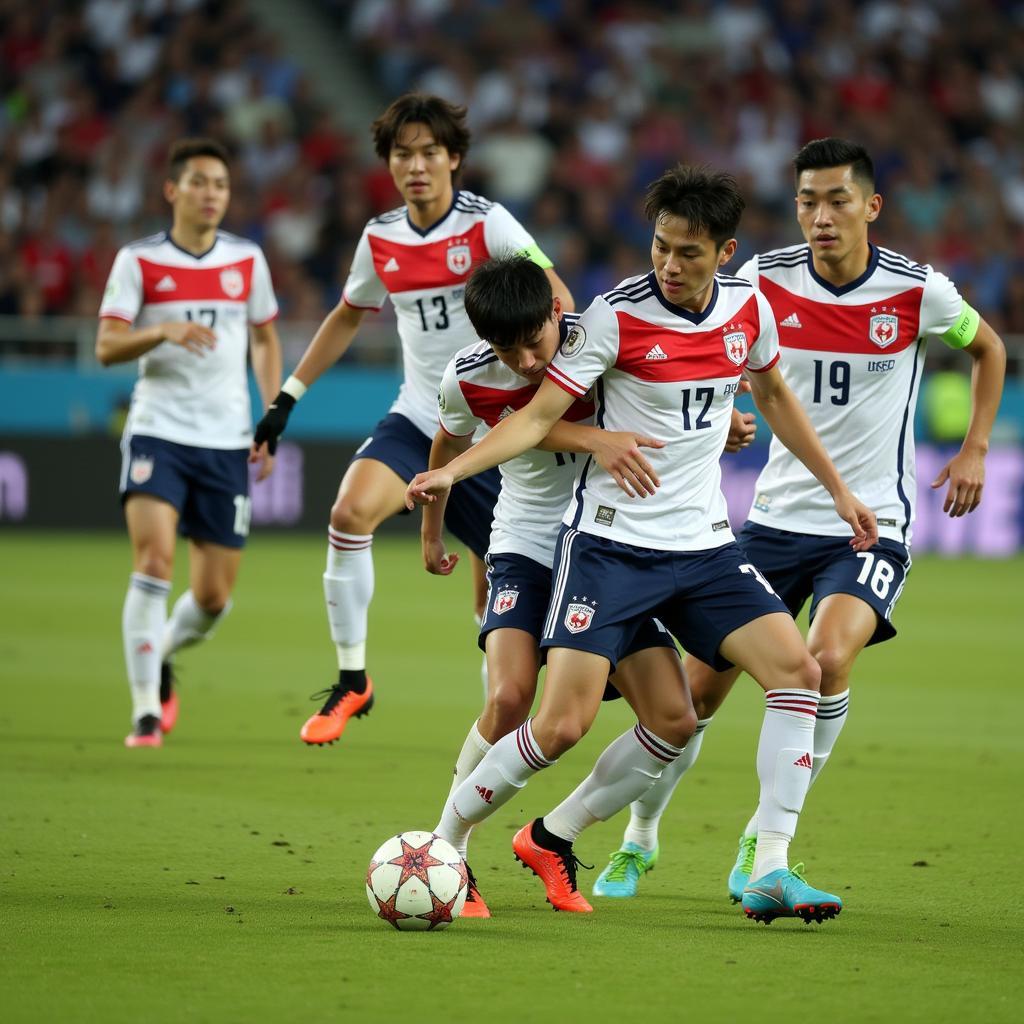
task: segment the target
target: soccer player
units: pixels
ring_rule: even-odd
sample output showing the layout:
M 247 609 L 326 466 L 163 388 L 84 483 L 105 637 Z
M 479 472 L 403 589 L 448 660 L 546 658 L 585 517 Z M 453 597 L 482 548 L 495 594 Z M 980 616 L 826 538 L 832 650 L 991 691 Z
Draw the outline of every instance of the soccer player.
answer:
M 651 272 L 628 280 L 594 301 L 567 336 L 535 397 L 446 467 L 416 477 L 407 490 L 407 502 L 427 503 L 466 476 L 507 460 L 538 443 L 574 400 L 595 386 L 599 425 L 616 430 L 630 423 L 666 444 L 649 454 L 656 490 L 623 497 L 615 479 L 589 460 L 581 467 L 558 541 L 552 596 L 541 645 L 548 650 L 547 682 L 537 716 L 495 744 L 451 798 L 444 816 L 444 835 L 456 835 L 480 821 L 580 739 L 593 720 L 608 674 L 646 617 L 655 613 L 685 646 L 721 670 L 736 664 L 750 672 L 766 691 L 766 709 L 756 763 L 762 784 L 758 823 L 765 872 L 780 872 L 789 912 L 820 920 L 838 913 L 842 901 L 789 873 L 787 855 L 807 786 L 820 673 L 786 608 L 731 536 L 718 462 L 742 371 L 749 371 L 754 399 L 771 428 L 831 493 L 838 514 L 853 530 L 852 548 L 865 551 L 878 540 L 874 515 L 848 490 L 778 369 L 778 334 L 768 301 L 747 282 L 717 272 L 736 251 L 735 233 L 744 205 L 734 178 L 720 172 L 680 166 L 668 171 L 647 190 L 645 209 L 654 226 Z M 524 826 L 512 841 L 515 854 L 543 878 L 550 901 L 567 909 L 588 909 L 576 886 L 572 842 L 588 818 L 561 813 Z M 617 764 L 618 776 L 629 774 L 628 758 Z
M 391 409 L 357 451 L 342 480 L 330 517 L 324 591 L 332 640 L 336 647 L 339 673 L 320 711 L 307 720 L 299 734 L 307 745 L 337 741 L 350 717 L 366 715 L 374 700 L 373 684 L 366 673 L 367 616 L 375 584 L 371 548 L 374 532 L 382 521 L 402 511 L 406 482 L 427 466 L 432 439 L 437 427 L 436 395 L 446 364 L 455 351 L 476 340 L 462 304 L 468 271 L 490 256 L 524 252 L 545 271 L 564 308 L 572 309 L 572 297 L 530 235 L 503 207 L 454 186 L 469 144 L 465 110 L 436 97 L 410 93 L 396 100 L 371 126 L 377 155 L 385 161 L 406 205 L 369 221 L 359 242 L 341 301 L 323 322 L 296 368 L 256 429 L 256 444 L 275 446 L 293 407 L 313 382 L 339 359 L 352 342 L 367 310 L 378 311 L 389 294 L 396 310 L 406 378 Z M 477 614 L 482 613 L 486 591 L 482 563 L 499 483 L 496 473 L 460 486 L 447 507 L 447 522 L 453 533 L 467 544 L 475 556 Z
M 185 138 L 172 145 L 164 194 L 174 213 L 171 230 L 126 245 L 117 254 L 101 304 L 96 354 L 104 366 L 139 359 L 139 373 L 122 439 L 121 495 L 133 556 L 133 570 L 123 610 L 123 640 L 133 707 L 133 727 L 125 742 L 128 747 L 157 747 L 174 725 L 178 709 L 171 663 L 174 652 L 208 638 L 227 612 L 249 526 L 250 509 L 248 465 L 252 425 L 247 370 L 250 343 L 255 376 L 264 404 L 279 390 L 281 377 L 281 353 L 275 326 L 277 306 L 265 257 L 255 243 L 218 230 L 230 200 L 229 156 L 216 140 Z M 189 538 L 190 585 L 166 616 L 177 531 Z M 258 480 L 270 474 L 274 458 L 265 450 L 258 455 Z
M 631 432 L 611 432 L 589 425 L 595 412 L 592 400 L 575 400 L 538 449 L 529 450 L 500 466 L 502 480 L 487 556 L 489 595 L 479 640 L 488 661 L 488 691 L 483 712 L 470 730 L 457 761 L 450 796 L 496 741 L 524 724 L 535 698 L 543 622 L 551 592 L 551 569 L 562 516 L 572 494 L 576 453 L 590 453 L 599 465 L 637 489 L 647 489 L 649 469 L 638 448 L 659 443 Z M 466 285 L 465 308 L 476 333 L 485 340 L 460 350 L 445 369 L 438 397 L 440 426 L 431 451 L 430 468 L 441 467 L 470 447 L 481 424 L 492 427 L 531 399 L 543 379 L 545 370 L 579 316 L 563 313 L 543 270 L 524 256 L 514 256 L 488 261 L 475 270 Z M 649 786 L 690 737 L 696 722 L 671 634 L 651 618 L 641 628 L 612 680 L 638 713 L 638 724 L 616 742 L 615 750 L 648 751 L 649 759 L 627 780 L 611 779 L 616 785 Z M 459 557 L 446 552 L 442 536 L 445 496 L 424 508 L 422 537 L 425 566 L 431 573 L 450 575 Z M 490 917 L 472 872 L 463 916 Z M 449 837 L 440 823 L 435 831 L 454 842 L 464 859 L 467 855 L 468 832 Z M 596 787 L 594 799 L 600 808 L 603 794 Z M 614 770 L 615 754 L 607 759 Z
M 738 541 L 794 615 L 811 599 L 808 647 L 821 669 L 821 696 L 814 720 L 813 755 L 808 782 L 813 782 L 831 754 L 847 716 L 851 670 L 862 648 L 896 636 L 891 617 L 911 564 L 909 551 L 916 493 L 913 423 L 928 335 L 936 336 L 953 349 L 964 349 L 973 361 L 972 415 L 961 449 L 932 481 L 932 488 L 947 487 L 943 510 L 954 517 L 972 512 L 981 500 L 985 457 L 1004 378 L 1005 354 L 1000 339 L 942 273 L 869 242 L 869 228 L 881 211 L 871 159 L 861 146 L 835 137 L 808 142 L 795 157 L 797 218 L 806 242 L 752 258 L 738 273 L 765 294 L 779 327 L 783 377 L 800 400 L 843 477 L 877 514 L 879 542 L 868 549 L 851 550 L 844 537 L 846 526 L 833 510 L 827 493 L 776 436 L 755 489 L 755 499 Z M 677 783 L 699 753 L 702 732 L 740 674 L 739 667 L 722 671 L 691 656 L 685 662 L 701 721 L 687 751 L 635 805 L 621 847 L 595 884 L 596 895 L 631 896 L 658 854 L 658 823 Z M 731 898 L 767 920 L 778 908 L 758 837 L 758 814 L 746 826 L 728 885 Z

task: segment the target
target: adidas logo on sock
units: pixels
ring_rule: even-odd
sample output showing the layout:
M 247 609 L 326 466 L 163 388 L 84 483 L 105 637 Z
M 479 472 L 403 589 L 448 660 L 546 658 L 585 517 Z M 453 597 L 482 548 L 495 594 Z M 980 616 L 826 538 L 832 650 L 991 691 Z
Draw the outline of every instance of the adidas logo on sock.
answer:
M 802 324 L 799 319 L 796 312 L 793 312 L 781 322 L 780 326 L 794 328 L 802 328 Z
M 491 805 L 493 798 L 493 790 L 476 785 L 475 788 L 482 800 Z
M 646 354 L 645 360 L 665 360 L 669 358 L 658 343 Z
M 400 269 L 399 263 L 395 257 L 391 257 L 383 267 L 383 272 L 394 272 Z
M 164 292 L 176 290 L 177 286 L 176 281 L 169 275 L 165 275 L 155 286 L 155 291 Z
M 812 768 L 813 764 L 810 754 L 806 752 L 794 762 L 794 766 L 804 767 L 810 769 Z

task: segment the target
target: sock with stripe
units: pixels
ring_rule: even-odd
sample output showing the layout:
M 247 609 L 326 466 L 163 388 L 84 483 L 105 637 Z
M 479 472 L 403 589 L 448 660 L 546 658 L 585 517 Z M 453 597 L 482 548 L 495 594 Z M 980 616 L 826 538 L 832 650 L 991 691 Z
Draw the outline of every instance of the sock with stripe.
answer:
M 795 833 L 798 819 L 810 783 L 816 712 L 819 700 L 818 691 L 801 689 L 779 689 L 767 691 L 765 713 L 759 741 L 756 764 L 760 785 L 760 797 L 757 813 L 757 847 L 750 877 L 753 882 L 774 870 L 788 868 L 788 847 Z
M 539 771 L 555 763 L 544 758 L 533 736 L 530 719 L 516 730 L 496 742 L 469 775 L 458 787 L 447 802 L 436 831 L 453 845 L 464 857 L 471 828 L 485 819 L 514 796 Z
M 658 829 L 661 818 L 683 776 L 696 761 L 702 745 L 704 731 L 711 721 L 709 717 L 698 721 L 695 733 L 675 761 L 666 766 L 659 779 L 642 795 L 631 803 L 631 817 L 623 836 L 623 843 L 632 843 L 648 851 L 653 851 L 658 845 Z
M 336 646 L 339 671 L 365 674 L 365 650 L 367 631 L 368 610 L 374 591 L 374 570 L 371 550 L 373 535 L 358 535 L 343 533 L 329 526 L 326 570 L 323 576 L 324 592 L 331 637 Z
M 821 697 L 819 703 L 815 721 L 813 761 L 810 784 L 814 783 L 829 757 L 846 721 L 849 702 L 849 688 L 840 694 Z
M 493 745 L 485 740 L 478 728 L 479 723 L 475 722 L 469 731 L 457 759 L 454 771 L 454 777 L 446 801 L 450 801 L 457 789 L 461 784 L 477 766 Z
M 170 582 L 140 573 L 132 573 L 123 608 L 122 621 L 122 634 L 126 665 L 131 692 L 134 723 L 146 715 L 161 716 L 160 694 L 161 645 L 166 624 L 166 605 L 171 586 Z
M 638 723 L 635 727 L 619 736 L 602 752 L 591 772 L 568 798 L 543 818 L 543 825 L 548 831 L 570 843 L 574 842 L 583 830 L 598 821 L 607 820 L 648 790 L 684 750 L 667 743 Z
M 232 604 L 230 600 L 218 614 L 210 614 L 198 605 L 190 589 L 181 594 L 175 603 L 163 634 L 162 657 L 165 661 L 179 650 L 192 646 L 212 636 L 215 627 L 230 611 Z

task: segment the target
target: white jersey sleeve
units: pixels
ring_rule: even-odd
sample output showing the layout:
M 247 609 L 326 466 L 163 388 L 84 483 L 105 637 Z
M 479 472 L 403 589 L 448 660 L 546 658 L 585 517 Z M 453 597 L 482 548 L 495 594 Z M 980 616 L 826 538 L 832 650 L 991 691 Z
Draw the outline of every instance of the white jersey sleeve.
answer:
M 495 203 L 488 212 L 484 224 L 484 238 L 488 252 L 493 256 L 504 256 L 521 252 L 544 269 L 552 267 L 552 261 L 543 254 L 530 234 L 501 204 Z
M 919 334 L 923 336 L 930 335 L 942 336 L 944 341 L 954 347 L 960 347 L 943 336 L 955 326 L 961 318 L 964 305 L 964 300 L 951 280 L 939 271 L 931 270 L 925 281 L 921 302 Z M 969 340 L 973 340 L 973 333 Z
M 598 378 L 616 362 L 619 346 L 619 323 L 612 308 L 604 296 L 599 296 L 592 303 L 569 332 L 547 369 L 547 377 L 576 398 L 583 398 Z
M 778 327 L 770 304 L 763 294 L 755 288 L 754 292 L 757 302 L 760 329 L 757 337 L 749 350 L 747 368 L 755 372 L 763 372 L 773 367 L 778 361 L 780 356 Z
M 461 437 L 472 434 L 483 421 L 471 411 L 459 384 L 457 374 L 456 361 L 453 357 L 446 367 L 438 393 L 438 416 L 440 425 L 445 432 L 452 436 Z
M 272 283 L 271 274 L 262 250 L 257 249 L 253 258 L 253 270 L 247 312 L 249 323 L 255 326 L 259 326 L 269 322 L 277 317 L 279 311 Z
M 143 285 L 141 269 L 137 258 L 130 247 L 124 247 L 118 252 L 109 275 L 101 303 L 99 314 L 100 318 L 114 318 L 133 324 L 136 320 L 143 305 Z
M 365 228 L 356 249 L 343 292 L 344 301 L 353 308 L 376 311 L 380 310 L 388 293 L 375 268 L 368 230 Z

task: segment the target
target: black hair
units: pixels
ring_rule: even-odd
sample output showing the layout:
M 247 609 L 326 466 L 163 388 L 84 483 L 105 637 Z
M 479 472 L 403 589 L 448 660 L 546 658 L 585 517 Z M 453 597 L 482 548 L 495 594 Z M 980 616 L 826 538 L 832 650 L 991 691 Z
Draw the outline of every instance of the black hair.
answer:
M 536 335 L 551 315 L 553 306 L 553 295 L 549 278 L 543 269 L 525 255 L 519 254 L 489 260 L 479 265 L 472 273 L 465 287 L 464 303 L 467 314 L 478 336 L 498 349 L 508 350 Z
M 409 93 L 393 101 L 381 116 L 374 121 L 371 128 L 375 151 L 378 157 L 386 162 L 402 128 L 411 123 L 420 123 L 426 125 L 437 143 L 445 147 L 450 155 L 456 155 L 463 159 L 469 148 L 470 132 L 465 123 L 467 107 L 452 104 L 439 97 L 420 93 Z
M 803 171 L 840 167 L 850 165 L 852 176 L 861 186 L 867 196 L 875 193 L 875 176 L 873 163 L 867 151 L 862 145 L 835 136 L 810 141 L 804 145 L 794 157 L 793 164 L 797 181 Z
M 681 164 L 668 170 L 648 187 L 644 202 L 644 210 L 648 219 L 656 221 L 659 216 L 667 213 L 687 220 L 690 236 L 696 236 L 706 232 L 720 249 L 727 241 L 735 236 L 745 204 L 736 179 L 730 174 L 704 166 L 689 166 Z
M 227 168 L 229 164 L 229 155 L 226 147 L 215 139 L 203 137 L 180 138 L 172 143 L 169 149 L 167 168 L 167 181 L 178 181 L 188 160 L 195 157 L 207 156 L 219 159 Z

